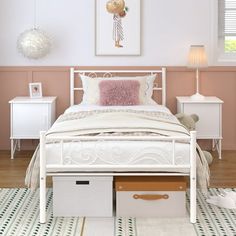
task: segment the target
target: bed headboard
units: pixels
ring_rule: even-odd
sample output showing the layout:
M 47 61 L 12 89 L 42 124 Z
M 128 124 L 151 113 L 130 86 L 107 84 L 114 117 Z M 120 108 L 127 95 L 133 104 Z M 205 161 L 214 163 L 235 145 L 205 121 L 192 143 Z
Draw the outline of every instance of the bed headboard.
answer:
M 92 70 L 83 70 L 72 68 L 70 70 L 70 105 L 74 105 L 75 97 L 75 92 L 78 91 L 83 91 L 82 85 L 81 87 L 76 87 L 75 84 L 75 79 L 77 78 L 76 74 L 80 75 L 84 75 L 87 74 L 88 76 L 91 75 L 95 76 L 99 75 L 99 77 L 105 77 L 109 78 L 114 76 L 122 76 L 122 74 L 129 75 L 136 75 L 134 76 L 149 74 L 157 74 L 157 78 L 161 78 L 161 84 L 158 83 L 158 87 L 155 82 L 154 85 L 153 91 L 156 92 L 161 92 L 162 101 L 162 105 L 166 105 L 166 68 L 162 68 L 159 70 L 132 70 L 128 69 L 106 70 L 103 69 L 99 70 L 100 69 Z

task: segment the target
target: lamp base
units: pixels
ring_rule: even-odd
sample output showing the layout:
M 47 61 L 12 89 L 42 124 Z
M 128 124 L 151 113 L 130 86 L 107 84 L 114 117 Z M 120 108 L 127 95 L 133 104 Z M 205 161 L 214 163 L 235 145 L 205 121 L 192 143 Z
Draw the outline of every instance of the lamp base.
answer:
M 203 100 L 206 98 L 204 96 L 198 93 L 196 93 L 190 97 L 192 98 L 190 99 L 195 100 Z

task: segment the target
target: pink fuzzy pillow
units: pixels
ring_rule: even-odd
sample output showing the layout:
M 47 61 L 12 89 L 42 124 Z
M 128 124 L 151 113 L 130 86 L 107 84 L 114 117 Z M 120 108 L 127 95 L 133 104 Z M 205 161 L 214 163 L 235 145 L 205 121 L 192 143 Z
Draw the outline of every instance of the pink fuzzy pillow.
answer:
M 106 106 L 127 105 L 139 105 L 139 91 L 140 85 L 139 81 L 135 80 L 104 80 L 99 83 L 100 95 L 100 105 Z

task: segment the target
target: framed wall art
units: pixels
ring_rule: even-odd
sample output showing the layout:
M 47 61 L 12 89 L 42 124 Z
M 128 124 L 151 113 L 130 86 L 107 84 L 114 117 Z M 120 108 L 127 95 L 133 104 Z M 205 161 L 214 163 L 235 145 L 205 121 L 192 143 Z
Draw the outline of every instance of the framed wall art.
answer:
M 140 55 L 140 50 L 141 45 L 140 38 L 140 24 L 141 18 L 140 14 L 141 10 L 140 0 L 96 0 L 96 12 L 95 16 L 96 32 L 96 55 Z

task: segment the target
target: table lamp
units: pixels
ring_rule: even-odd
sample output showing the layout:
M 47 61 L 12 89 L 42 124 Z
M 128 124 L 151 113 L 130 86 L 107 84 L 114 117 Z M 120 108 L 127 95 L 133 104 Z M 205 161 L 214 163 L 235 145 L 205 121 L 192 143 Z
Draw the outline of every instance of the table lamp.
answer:
M 190 99 L 197 100 L 203 100 L 205 97 L 199 93 L 199 68 L 202 68 L 207 67 L 207 58 L 205 50 L 204 45 L 191 45 L 190 48 L 188 56 L 188 62 L 187 66 L 191 68 L 196 68 L 196 93 L 190 97 L 192 98 Z

